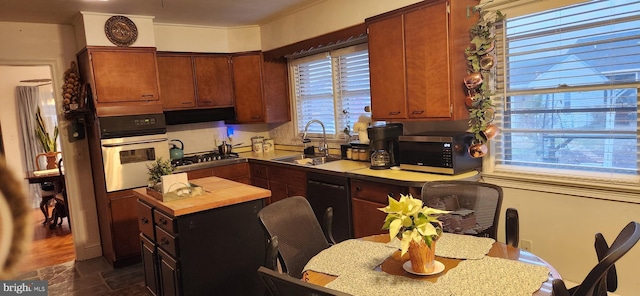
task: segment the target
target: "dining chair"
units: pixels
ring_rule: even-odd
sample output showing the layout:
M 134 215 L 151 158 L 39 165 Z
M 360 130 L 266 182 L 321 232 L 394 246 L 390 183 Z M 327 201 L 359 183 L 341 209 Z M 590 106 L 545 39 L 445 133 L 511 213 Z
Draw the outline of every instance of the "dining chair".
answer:
M 607 287 L 601 286 L 606 284 L 609 270 L 614 266 L 615 262 L 624 256 L 640 239 L 640 223 L 632 221 L 623 228 L 610 247 L 606 251 L 595 267 L 590 271 L 580 285 L 567 290 L 564 282 L 560 279 L 553 280 L 552 288 L 554 296 L 595 296 L 606 295 Z M 617 288 L 617 280 L 616 285 Z
M 505 216 L 505 240 L 506 244 L 510 245 L 517 248 L 519 243 L 519 217 L 517 209 L 513 208 L 507 208 Z
M 273 296 L 348 296 L 349 294 L 320 286 L 308 283 L 302 280 L 290 276 L 286 274 L 282 274 L 278 272 L 260 265 L 258 269 L 258 274 L 269 292 Z
M 307 262 L 314 256 L 334 243 L 331 232 L 325 235 L 308 201 L 303 196 L 292 196 L 270 204 L 258 212 L 258 218 L 270 241 L 267 251 L 267 265 L 273 265 L 276 255 L 287 274 L 294 277 L 301 278 L 303 269 Z M 331 212 L 328 208 L 325 212 L 325 225 L 330 225 Z M 326 239 L 330 237 L 331 243 Z M 330 231 L 330 227 L 325 228 Z M 270 267 L 275 269 L 275 265 Z
M 503 192 L 502 188 L 496 185 L 482 182 L 457 180 L 455 181 L 439 181 L 427 182 L 423 185 L 421 194 L 423 202 L 429 207 L 438 209 L 451 211 L 451 213 L 443 215 L 439 218 L 443 223 L 443 230 L 447 232 L 472 235 L 484 237 L 489 237 L 497 240 L 497 229 L 503 196 Z

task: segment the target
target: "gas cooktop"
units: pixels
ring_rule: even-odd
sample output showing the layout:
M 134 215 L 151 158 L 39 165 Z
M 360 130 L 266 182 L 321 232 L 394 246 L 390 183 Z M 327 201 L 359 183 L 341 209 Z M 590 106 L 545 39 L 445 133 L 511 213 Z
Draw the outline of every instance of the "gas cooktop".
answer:
M 206 152 L 197 154 L 187 155 L 181 159 L 177 159 L 171 160 L 171 164 L 176 167 L 192 165 L 196 164 L 213 162 L 223 160 L 231 159 L 235 159 L 239 158 L 238 153 L 233 153 L 222 155 L 216 151 L 212 151 L 210 152 Z

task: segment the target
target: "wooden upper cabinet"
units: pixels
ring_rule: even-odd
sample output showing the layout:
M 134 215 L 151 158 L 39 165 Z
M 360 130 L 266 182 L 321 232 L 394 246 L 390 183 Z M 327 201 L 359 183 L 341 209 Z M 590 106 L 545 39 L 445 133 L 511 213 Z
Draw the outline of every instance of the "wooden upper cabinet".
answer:
M 265 62 L 261 53 L 247 53 L 232 56 L 233 72 L 233 82 L 235 97 L 236 114 L 238 123 L 269 123 L 290 121 L 286 62 Z
M 451 118 L 450 108 L 451 104 L 450 97 L 451 82 L 450 84 L 448 23 L 447 2 L 440 2 L 424 8 L 409 12 L 404 15 L 405 31 L 405 45 L 407 93 L 407 118 Z M 459 55 L 465 55 L 461 51 Z
M 381 20 L 368 24 L 369 37 L 368 41 L 370 74 L 370 86 L 372 110 L 372 117 L 378 119 L 399 119 L 406 118 L 406 109 L 405 94 L 406 90 L 405 81 L 404 44 L 404 33 L 403 18 L 401 14 L 400 16 Z
M 98 116 L 158 113 L 162 112 L 162 104 L 160 100 L 156 54 L 155 48 L 125 48 L 103 47 L 87 47 L 78 54 L 79 71 L 83 80 L 91 85 L 94 102 Z
M 200 107 L 233 107 L 234 103 L 233 84 L 232 85 L 231 66 L 229 56 L 225 55 L 207 55 L 205 56 L 194 56 L 195 73 L 197 93 L 197 105 Z
M 466 17 L 466 9 L 475 5 L 473 0 L 446 1 L 442 0 L 433 0 L 416 3 L 401 9 L 366 19 L 369 37 L 369 55 L 371 84 L 372 116 L 374 120 L 392 120 L 396 119 L 419 120 L 455 120 L 468 118 L 468 112 L 464 103 L 466 94 L 462 82 L 466 72 L 466 58 L 463 50 L 470 44 L 469 29 L 475 22 L 478 16 Z
M 168 55 L 159 53 L 157 59 L 160 87 L 162 94 L 162 99 L 163 109 L 168 110 L 177 109 L 192 108 L 196 107 L 195 84 L 194 74 L 191 55 Z

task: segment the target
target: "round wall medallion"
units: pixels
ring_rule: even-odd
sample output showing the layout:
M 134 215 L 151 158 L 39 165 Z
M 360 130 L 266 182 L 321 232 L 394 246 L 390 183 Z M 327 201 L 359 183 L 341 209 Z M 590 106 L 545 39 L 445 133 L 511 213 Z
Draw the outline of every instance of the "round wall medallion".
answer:
M 124 16 L 112 16 L 106 21 L 105 26 L 105 33 L 108 39 L 114 44 L 118 46 L 128 46 L 132 44 L 136 41 L 138 34 L 137 28 L 135 24 L 128 18 Z

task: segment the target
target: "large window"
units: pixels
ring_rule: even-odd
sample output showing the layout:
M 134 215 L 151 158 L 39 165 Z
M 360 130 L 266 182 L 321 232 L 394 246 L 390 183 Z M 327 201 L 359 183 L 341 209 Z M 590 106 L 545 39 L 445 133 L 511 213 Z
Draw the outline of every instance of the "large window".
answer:
M 344 136 L 343 131 L 346 127 L 352 128 L 359 116 L 365 114 L 364 107 L 370 105 L 369 74 L 367 44 L 361 44 L 354 46 L 297 59 L 291 61 L 291 74 L 295 96 L 296 124 L 297 132 L 301 134 L 310 120 L 320 120 L 325 126 L 328 138 L 340 138 Z M 318 135 L 322 133 L 322 127 L 318 124 L 310 124 L 308 134 Z
M 496 141 L 496 169 L 526 171 L 547 174 L 559 174 L 608 180 L 638 180 L 638 89 L 640 85 L 640 0 L 609 0 L 604 1 L 591 1 L 558 9 L 508 19 L 497 37 L 504 42 L 500 55 L 497 105 L 503 112 L 499 119 L 503 133 Z

